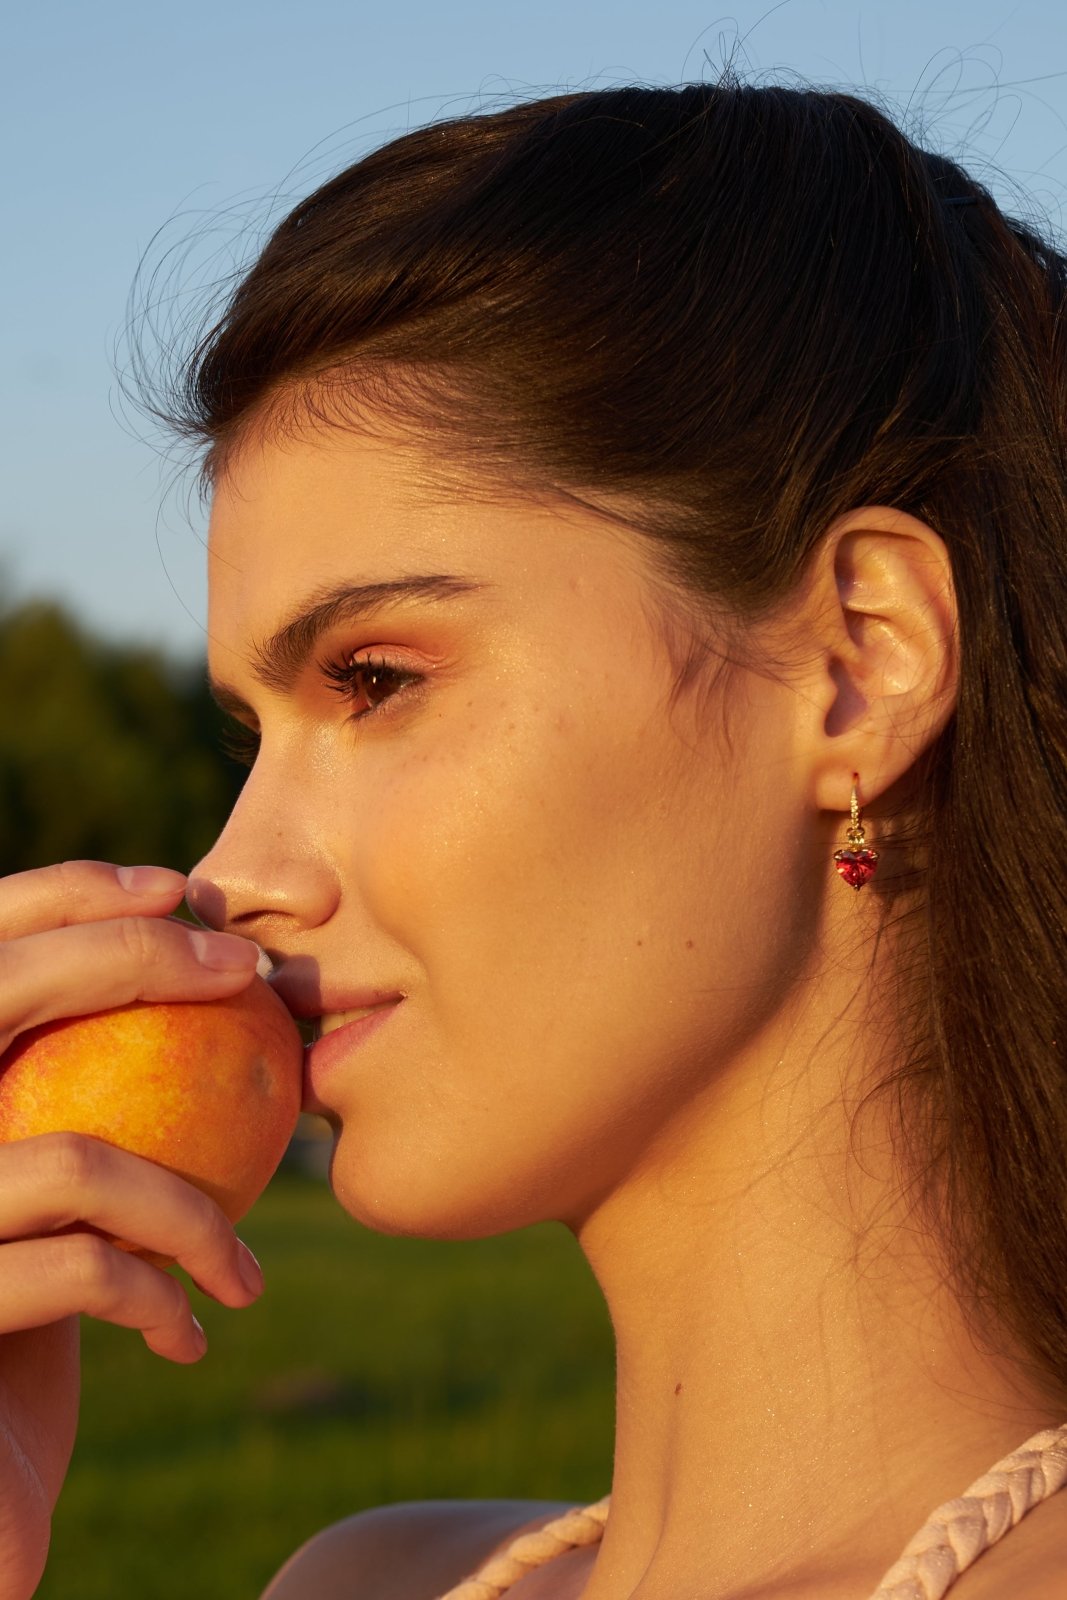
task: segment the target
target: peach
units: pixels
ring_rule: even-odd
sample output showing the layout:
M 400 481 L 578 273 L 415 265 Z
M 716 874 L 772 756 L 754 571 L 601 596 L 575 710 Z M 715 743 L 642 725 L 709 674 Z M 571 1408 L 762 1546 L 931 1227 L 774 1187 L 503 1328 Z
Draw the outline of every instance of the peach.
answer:
M 163 1165 L 211 1195 L 233 1223 L 249 1210 L 278 1166 L 297 1121 L 301 1096 L 302 1042 L 289 1012 L 263 979 L 256 977 L 248 988 L 233 997 L 214 1001 L 130 1004 L 115 1009 L 43 1024 L 20 1035 L 0 1059 L 0 1143 L 61 1129 L 91 1135 Z

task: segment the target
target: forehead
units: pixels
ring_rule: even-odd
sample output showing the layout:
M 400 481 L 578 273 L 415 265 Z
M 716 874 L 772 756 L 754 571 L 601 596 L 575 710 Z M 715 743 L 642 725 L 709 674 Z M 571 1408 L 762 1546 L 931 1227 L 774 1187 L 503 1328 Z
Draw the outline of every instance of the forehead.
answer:
M 438 541 L 447 510 L 461 505 L 464 498 L 458 488 L 436 483 L 430 460 L 413 446 L 390 439 L 335 431 L 283 441 L 254 441 L 228 462 L 213 497 L 208 543 L 213 559 L 270 552 L 273 564 L 294 566 L 341 557 L 371 560 L 395 547 L 400 539 L 413 548 L 421 544 L 428 552 Z
M 547 602 L 555 592 L 611 595 L 616 603 L 639 603 L 653 576 L 647 549 L 639 537 L 591 509 L 557 496 L 520 493 L 495 486 L 404 437 L 330 429 L 302 438 L 251 442 L 229 461 L 215 489 L 209 531 L 209 604 L 213 636 L 223 626 L 257 634 L 271 628 L 301 600 L 344 583 L 384 583 L 404 574 L 449 573 Z

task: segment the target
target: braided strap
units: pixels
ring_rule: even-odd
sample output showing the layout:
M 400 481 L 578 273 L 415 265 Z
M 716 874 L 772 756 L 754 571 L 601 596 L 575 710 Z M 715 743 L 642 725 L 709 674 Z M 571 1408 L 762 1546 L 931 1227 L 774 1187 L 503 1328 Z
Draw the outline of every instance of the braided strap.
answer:
M 547 1523 L 540 1529 L 518 1537 L 500 1554 L 489 1559 L 474 1575 L 448 1591 L 438 1600 L 495 1600 L 529 1571 L 544 1564 L 568 1549 L 595 1544 L 601 1539 L 608 1514 L 610 1496 L 586 1508 L 573 1508 Z
M 988 1471 L 962 1494 L 936 1509 L 883 1579 L 870 1600 L 941 1600 L 954 1581 L 986 1550 L 1013 1528 L 1031 1509 L 1067 1483 L 1067 1425 L 1039 1432 Z

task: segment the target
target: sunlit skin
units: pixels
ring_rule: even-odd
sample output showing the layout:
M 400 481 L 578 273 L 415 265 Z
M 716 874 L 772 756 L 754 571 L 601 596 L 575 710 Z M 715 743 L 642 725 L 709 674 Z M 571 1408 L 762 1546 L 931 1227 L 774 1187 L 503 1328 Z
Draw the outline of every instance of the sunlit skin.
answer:
M 945 725 L 955 694 L 954 611 L 945 549 L 931 529 L 887 508 L 860 508 L 829 531 L 809 582 L 787 608 L 791 669 L 777 678 L 744 669 L 669 706 L 673 667 L 656 619 L 647 546 L 606 520 L 563 501 L 469 491 L 409 440 L 382 427 L 372 439 L 347 430 L 245 445 L 215 493 L 210 536 L 210 667 L 221 697 L 261 731 L 259 754 L 227 829 L 195 874 L 190 898 L 206 920 L 259 941 L 277 962 L 276 987 L 299 1012 L 343 1012 L 345 997 L 368 987 L 405 997 L 371 1038 L 333 1058 L 316 1091 L 337 1135 L 331 1184 L 353 1217 L 387 1232 L 466 1239 L 556 1218 L 574 1230 L 606 1294 L 619 1343 L 619 1412 L 613 1507 L 603 1544 L 519 1582 L 515 1600 L 694 1600 L 749 1592 L 853 1600 L 875 1584 L 926 1515 L 1037 1428 L 1064 1420 L 1006 1366 L 974 1348 L 929 1240 L 901 1223 L 882 1113 L 874 1106 L 849 1144 L 849 1114 L 870 1073 L 894 1060 L 893 1026 L 871 1008 L 890 980 L 891 938 L 870 963 L 879 902 L 833 874 L 856 770 L 873 844 L 878 801 Z M 483 587 L 436 601 L 403 599 L 358 622 L 336 618 L 287 680 L 256 665 L 278 632 L 341 587 L 444 574 Z M 1000 1573 L 997 1550 L 957 1585 L 961 1600 L 980 1600 Z M 420 676 L 408 688 L 348 671 L 354 657 Z M 1013 1536 L 1015 1561 L 1061 1508 L 1050 1501 Z M 777 620 L 753 641 L 783 647 Z

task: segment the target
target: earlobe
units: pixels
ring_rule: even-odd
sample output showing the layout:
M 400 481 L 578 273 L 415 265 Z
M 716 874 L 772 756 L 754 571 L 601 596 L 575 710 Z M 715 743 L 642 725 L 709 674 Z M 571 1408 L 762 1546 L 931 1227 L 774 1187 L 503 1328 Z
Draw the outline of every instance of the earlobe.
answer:
M 852 771 L 862 772 L 866 797 L 873 798 L 902 776 L 947 724 L 955 705 L 958 679 L 957 613 L 950 558 L 942 538 L 918 519 L 890 507 L 868 507 L 850 513 L 830 528 L 822 551 L 825 609 L 821 614 L 821 726 L 816 732 L 817 804 L 830 809 L 848 809 Z

